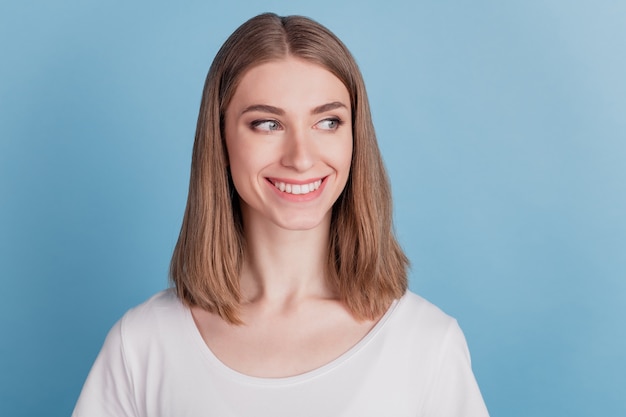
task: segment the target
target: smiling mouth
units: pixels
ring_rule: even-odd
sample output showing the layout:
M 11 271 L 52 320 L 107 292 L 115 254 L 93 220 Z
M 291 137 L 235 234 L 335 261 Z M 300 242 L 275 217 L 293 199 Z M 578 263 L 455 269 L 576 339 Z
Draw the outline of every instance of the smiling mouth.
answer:
M 322 183 L 322 179 L 306 184 L 292 184 L 279 181 L 271 180 L 270 181 L 274 186 L 276 188 L 282 192 L 295 195 L 301 195 L 310 193 L 316 191 L 320 187 Z

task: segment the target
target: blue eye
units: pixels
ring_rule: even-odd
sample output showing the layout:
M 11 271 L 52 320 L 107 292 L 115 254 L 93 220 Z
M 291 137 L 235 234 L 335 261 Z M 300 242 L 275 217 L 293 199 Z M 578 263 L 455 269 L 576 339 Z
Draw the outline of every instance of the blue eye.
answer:
M 263 131 L 273 131 L 278 130 L 280 129 L 280 125 L 277 121 L 273 120 L 258 120 L 251 123 L 252 128 Z
M 319 129 L 326 130 L 334 130 L 338 129 L 342 122 L 340 119 L 336 118 L 330 118 L 322 120 L 316 125 Z

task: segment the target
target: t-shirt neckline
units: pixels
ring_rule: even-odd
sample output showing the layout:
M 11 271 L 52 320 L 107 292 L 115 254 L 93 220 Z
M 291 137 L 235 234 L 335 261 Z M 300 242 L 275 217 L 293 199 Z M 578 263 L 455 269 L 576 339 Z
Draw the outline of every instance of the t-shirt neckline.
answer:
M 404 297 L 398 300 L 394 300 L 386 312 L 365 336 L 345 352 L 336 358 L 325 364 L 319 367 L 297 375 L 282 377 L 261 377 L 248 375 L 238 371 L 228 366 L 217 357 L 206 343 L 195 323 L 190 308 L 179 302 L 183 310 L 185 316 L 183 322 L 187 332 L 198 349 L 201 356 L 207 361 L 211 368 L 218 371 L 223 375 L 230 379 L 244 384 L 270 386 L 278 386 L 291 385 L 311 380 L 332 370 L 340 366 L 362 350 L 379 334 L 391 317 Z

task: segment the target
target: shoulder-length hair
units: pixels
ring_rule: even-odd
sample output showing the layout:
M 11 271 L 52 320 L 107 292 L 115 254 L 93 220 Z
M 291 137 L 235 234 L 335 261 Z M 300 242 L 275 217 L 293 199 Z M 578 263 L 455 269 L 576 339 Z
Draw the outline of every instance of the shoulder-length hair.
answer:
M 224 115 L 238 85 L 246 71 L 262 63 L 293 56 L 322 66 L 343 82 L 350 95 L 353 132 L 353 152 L 349 177 L 344 190 L 333 207 L 330 231 L 327 280 L 340 300 L 356 319 L 375 319 L 385 312 L 393 300 L 402 296 L 407 288 L 407 273 L 408 261 L 393 234 L 390 185 L 377 144 L 363 78 L 353 57 L 343 43 L 329 30 L 311 19 L 299 16 L 281 17 L 267 12 L 248 20 L 229 37 L 218 52 L 208 72 L 203 92 L 193 150 L 188 199 L 181 230 L 171 261 L 170 275 L 180 299 L 189 306 L 197 306 L 216 313 L 229 322 L 240 323 L 239 308 L 242 299 L 239 285 L 240 271 L 245 252 L 239 198 L 230 178 L 223 131 Z

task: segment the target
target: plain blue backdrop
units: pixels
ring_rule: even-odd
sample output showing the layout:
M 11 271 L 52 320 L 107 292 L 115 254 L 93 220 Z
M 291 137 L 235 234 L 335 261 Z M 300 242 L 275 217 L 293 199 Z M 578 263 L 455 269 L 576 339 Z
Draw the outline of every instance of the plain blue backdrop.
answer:
M 411 288 L 456 317 L 465 331 L 472 354 L 475 373 L 492 416 L 626 416 L 626 1 L 359 1 L 139 1 L 40 0 L 0 2 L 0 416 L 68 416 L 107 331 L 125 311 L 166 286 L 169 259 L 178 234 L 186 198 L 192 142 L 202 86 L 208 68 L 221 43 L 244 20 L 263 11 L 307 15 L 330 27 L 357 57 L 367 84 L 377 133 L 393 184 L 397 233 L 412 262 Z

